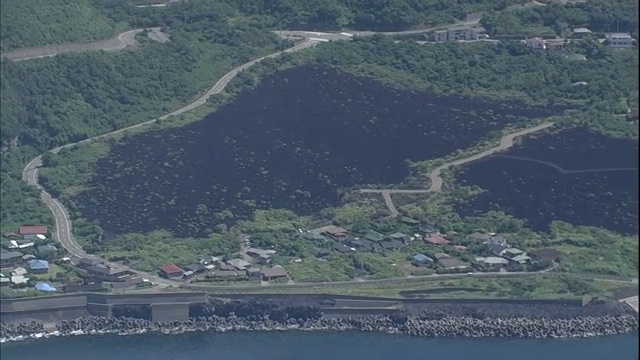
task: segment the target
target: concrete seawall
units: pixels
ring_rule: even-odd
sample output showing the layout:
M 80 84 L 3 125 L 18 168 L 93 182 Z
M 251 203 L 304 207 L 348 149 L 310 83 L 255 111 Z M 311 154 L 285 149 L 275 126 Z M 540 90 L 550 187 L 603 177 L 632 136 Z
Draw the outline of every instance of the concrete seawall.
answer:
M 206 302 L 207 293 L 181 293 L 113 295 L 94 293 L 68 295 L 2 300 L 0 304 L 0 317 L 2 321 L 10 323 L 19 323 L 35 321 L 46 323 L 52 323 L 62 320 L 72 320 L 89 315 L 105 317 L 112 317 L 113 306 L 132 305 L 151 305 L 154 321 L 186 320 L 189 316 L 189 305 Z M 560 305 L 570 307 L 579 307 L 583 305 L 582 300 L 542 300 L 520 299 L 428 299 L 412 298 L 408 299 L 322 294 L 222 294 L 218 295 L 210 294 L 210 296 L 228 299 L 245 300 L 255 299 L 260 300 L 277 300 L 291 302 L 313 302 L 332 301 L 334 304 L 325 309 L 326 314 L 355 313 L 361 314 L 370 313 L 390 313 L 398 310 L 390 308 L 399 305 L 442 304 L 465 304 L 470 303 L 479 304 Z
M 141 294 L 131 295 L 113 295 L 93 293 L 86 294 L 79 294 L 17 299 L 7 299 L 0 302 L 0 320 L 9 323 L 21 323 L 35 321 L 46 323 L 52 323 L 62 320 L 71 320 L 90 315 L 106 317 L 111 317 L 113 306 L 130 305 L 151 305 L 154 321 L 163 321 L 184 320 L 188 318 L 190 305 L 207 301 L 204 293 Z

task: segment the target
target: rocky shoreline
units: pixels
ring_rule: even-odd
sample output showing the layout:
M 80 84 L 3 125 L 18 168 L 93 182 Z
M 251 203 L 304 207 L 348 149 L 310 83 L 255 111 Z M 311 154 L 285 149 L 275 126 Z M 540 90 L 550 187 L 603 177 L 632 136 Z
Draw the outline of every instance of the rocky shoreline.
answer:
M 322 309 L 309 305 L 276 304 L 261 302 L 222 302 L 200 305 L 191 309 L 192 317 L 187 320 L 162 323 L 131 317 L 87 317 L 69 321 L 60 321 L 55 324 L 55 329 L 46 329 L 42 323 L 16 324 L 1 323 L 0 336 L 3 342 L 54 336 L 65 336 L 89 334 L 107 334 L 130 335 L 151 332 L 166 334 L 179 334 L 187 332 L 270 331 L 296 330 L 303 331 L 345 331 L 352 330 L 427 337 L 454 337 L 545 338 L 586 337 L 629 333 L 638 331 L 638 316 L 627 308 L 614 306 L 595 308 L 594 315 L 577 314 L 561 317 L 551 317 L 539 312 L 536 316 L 519 316 L 512 310 L 501 316 L 485 313 L 468 306 L 442 313 L 442 308 L 401 312 L 388 315 L 323 316 Z M 130 309 L 126 315 L 136 314 L 136 309 Z

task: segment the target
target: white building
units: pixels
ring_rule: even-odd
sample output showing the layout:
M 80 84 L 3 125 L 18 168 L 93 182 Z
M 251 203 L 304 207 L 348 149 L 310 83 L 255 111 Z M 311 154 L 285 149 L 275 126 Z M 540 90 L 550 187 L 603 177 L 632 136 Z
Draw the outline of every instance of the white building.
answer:
M 633 39 L 630 34 L 626 33 L 613 33 L 611 34 L 607 34 L 606 38 L 607 40 L 607 46 L 613 48 L 628 48 L 633 47 Z
M 433 41 L 438 42 L 443 42 L 448 40 L 448 30 L 435 30 L 433 34 Z
M 538 50 L 545 50 L 546 48 L 546 42 L 544 39 L 537 37 L 533 37 L 535 38 L 528 39 L 525 41 L 527 46 L 530 48 Z
M 457 27 L 452 27 L 447 29 L 448 33 L 448 40 L 473 40 L 473 32 L 470 26 L 459 26 Z

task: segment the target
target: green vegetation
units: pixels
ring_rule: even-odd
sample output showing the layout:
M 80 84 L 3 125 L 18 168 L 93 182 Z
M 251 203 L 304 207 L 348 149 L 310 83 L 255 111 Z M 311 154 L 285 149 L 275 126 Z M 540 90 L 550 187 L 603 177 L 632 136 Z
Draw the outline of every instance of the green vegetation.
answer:
M 564 126 L 582 124 L 587 119 L 604 131 L 613 130 L 624 136 L 638 136 L 636 128 L 611 115 L 621 98 L 637 98 L 637 79 L 626 75 L 626 63 L 638 61 L 637 52 L 614 52 L 598 46 L 593 52 L 593 58 L 585 62 L 571 62 L 558 54 L 533 52 L 517 43 L 491 44 L 443 44 L 423 46 L 410 42 L 394 44 L 389 39 L 377 36 L 370 39 L 324 44 L 313 50 L 270 59 L 239 75 L 229 86 L 225 93 L 232 94 L 256 85 L 261 77 L 288 67 L 306 63 L 328 64 L 356 74 L 379 78 L 393 86 L 422 89 L 443 93 L 463 94 L 498 99 L 514 99 L 533 104 L 558 105 L 578 109 L 557 119 Z M 378 220 L 386 215 L 386 208 L 379 198 L 347 192 L 344 205 L 336 209 L 327 209 L 315 218 L 301 218 L 283 211 L 258 212 L 253 221 L 241 222 L 231 229 L 215 229 L 216 236 L 232 236 L 239 233 L 252 234 L 255 246 L 275 246 L 282 257 L 278 262 L 284 265 L 296 281 L 340 281 L 359 277 L 372 278 L 427 274 L 437 269 L 409 269 L 401 267 L 416 253 L 434 254 L 439 251 L 437 247 L 418 242 L 392 255 L 368 254 L 332 255 L 322 262 L 309 255 L 314 248 L 328 249 L 328 245 L 293 235 L 298 228 L 311 228 L 329 221 L 339 225 L 354 225 L 356 235 L 372 229 L 387 233 L 396 229 L 410 233 L 410 229 Z M 472 196 L 479 189 L 455 187 L 439 194 L 417 195 L 394 195 L 395 202 L 402 213 L 417 219 L 428 219 L 444 232 L 450 230 L 465 234 L 481 229 L 505 234 L 513 245 L 532 250 L 556 245 L 563 254 L 561 270 L 634 276 L 637 272 L 637 251 L 617 252 L 616 247 L 594 241 L 583 247 L 580 253 L 561 247 L 568 236 L 564 233 L 540 234 L 527 229 L 522 221 L 496 211 L 479 217 L 463 219 L 453 211 L 452 203 Z M 99 142 L 95 145 L 65 150 L 58 155 L 48 155 L 41 175 L 42 183 L 64 200 L 83 188 L 98 158 L 108 153 L 108 142 Z M 118 240 L 105 247 L 97 241 L 95 225 L 82 220 L 74 220 L 76 234 L 90 249 L 117 259 L 150 259 L 156 256 L 152 246 L 162 247 L 163 259 L 191 260 L 183 247 L 159 245 L 156 235 L 143 235 L 148 240 L 136 240 L 150 248 L 122 251 L 124 240 Z M 608 252 L 617 265 L 610 267 L 583 264 L 577 268 L 576 261 L 599 258 Z M 499 133 L 488 135 L 486 142 L 452 155 L 458 157 L 494 145 Z M 441 162 L 426 162 L 411 164 L 420 177 Z M 199 119 L 194 114 L 185 115 L 157 126 L 172 126 Z M 621 242 L 630 244 L 633 240 L 606 232 L 611 243 Z M 584 78 L 594 86 L 579 89 L 570 84 Z M 482 269 L 469 254 L 454 253 L 473 264 L 476 269 Z M 471 248 L 472 254 L 483 255 L 483 249 Z M 421 184 L 425 181 L 414 177 L 408 180 Z M 140 269 L 149 269 L 153 264 L 145 263 Z M 454 174 L 446 172 L 444 178 L 451 178 Z M 209 245 L 210 251 L 223 251 Z M 580 229 L 587 234 L 594 229 Z M 438 64 L 437 71 L 430 64 Z M 292 262 L 299 257 L 302 262 Z
M 538 36 L 557 36 L 572 37 L 571 29 L 585 27 L 596 33 L 615 32 L 628 32 L 637 34 L 638 24 L 637 13 L 637 2 L 630 0 L 590 0 L 585 2 L 568 4 L 561 4 L 557 2 L 551 2 L 545 6 L 528 6 L 498 13 L 492 12 L 483 17 L 481 23 L 492 37 L 502 39 Z
M 299 293 L 310 294 L 330 294 L 403 298 L 402 292 L 413 292 L 429 298 L 518 298 L 541 299 L 569 299 L 589 295 L 593 296 L 610 295 L 612 290 L 621 287 L 620 283 L 599 280 L 593 281 L 570 275 L 559 276 L 534 276 L 515 279 L 497 278 L 474 278 L 470 277 L 457 279 L 418 279 L 396 280 L 392 282 L 357 282 L 345 284 L 336 284 L 328 286 L 306 286 L 302 289 L 291 287 L 266 287 L 260 288 L 254 287 L 244 290 L 240 286 L 227 289 L 216 289 L 216 293 L 220 293 L 293 294 Z
M 92 5 L 90 0 L 3 0 L 0 7 L 1 33 L 0 41 L 1 45 L 0 50 L 5 51 L 19 48 L 76 42 L 82 42 L 113 37 L 118 31 L 123 30 L 123 27 L 104 15 Z
M 3 157 L 1 230 L 13 230 L 21 224 L 38 223 L 53 225 L 48 211 L 40 203 L 37 190 L 20 183 L 21 170 L 30 159 L 47 149 L 145 121 L 179 108 L 194 99 L 231 68 L 287 45 L 266 30 L 275 28 L 340 29 L 345 28 L 394 30 L 459 21 L 471 12 L 493 10 L 482 22 L 492 35 L 566 35 L 571 27 L 586 26 L 597 32 L 638 26 L 627 0 L 608 2 L 601 0 L 565 6 L 552 5 L 509 11 L 499 11 L 520 1 L 475 1 L 473 5 L 459 2 L 398 1 L 389 6 L 363 0 L 344 5 L 337 1 L 186 1 L 164 9 L 137 9 L 120 0 L 95 2 L 77 1 L 43 7 L 42 14 L 60 10 L 79 23 L 48 23 L 28 14 L 39 2 L 2 2 L 2 51 L 19 47 L 109 37 L 126 22 L 130 27 L 160 25 L 171 35 L 171 43 L 159 44 L 138 35 L 139 48 L 117 53 L 64 54 L 55 58 L 15 63 L 2 61 L 2 145 L 10 151 Z M 200 110 L 153 125 L 152 129 L 180 125 L 196 120 L 245 89 L 255 86 L 263 76 L 289 67 L 307 63 L 329 65 L 354 74 L 380 79 L 393 86 L 492 99 L 511 100 L 570 109 L 558 121 L 561 126 L 586 125 L 597 131 L 622 137 L 638 137 L 637 128 L 611 114 L 625 112 L 627 106 L 638 103 L 638 51 L 611 51 L 592 40 L 569 44 L 568 51 L 587 56 L 587 61 L 571 61 L 559 53 L 534 52 L 517 42 L 421 45 L 410 41 L 394 44 L 390 38 L 375 36 L 367 39 L 322 44 L 315 49 L 268 60 L 237 77 L 224 92 Z M 372 229 L 383 232 L 412 230 L 396 221 L 379 220 L 386 215 L 382 200 L 347 191 L 344 205 L 311 217 L 300 217 L 282 210 L 256 212 L 253 220 L 241 222 L 233 227 L 219 226 L 205 239 L 177 239 L 162 230 L 148 234 L 128 234 L 106 242 L 98 225 L 85 221 L 70 207 L 75 235 L 87 250 L 114 260 L 127 260 L 134 267 L 148 272 L 169 261 L 188 265 L 205 255 L 225 255 L 228 259 L 238 250 L 237 237 L 242 233 L 251 234 L 255 246 L 275 246 L 281 255 L 273 261 L 284 265 L 295 281 L 308 282 L 422 275 L 443 270 L 436 267 L 417 270 L 404 266 L 415 253 L 435 254 L 440 248 L 419 242 L 391 254 L 332 254 L 322 261 L 308 254 L 316 248 L 328 250 L 331 245 L 297 235 L 295 230 L 330 223 L 353 226 L 352 232 L 361 235 Z M 519 220 L 498 211 L 463 219 L 452 210 L 451 202 L 470 197 L 480 189 L 458 187 L 439 194 L 394 196 L 401 214 L 435 223 L 443 232 L 451 230 L 465 234 L 480 230 L 502 233 L 515 246 L 528 249 L 553 248 L 562 252 L 558 271 L 637 276 L 638 240 L 602 230 L 555 223 L 550 234 L 533 233 Z M 46 154 L 40 182 L 63 202 L 84 189 L 97 161 L 109 153 L 109 140 Z M 472 281 L 488 296 L 545 297 L 555 294 L 578 295 L 608 290 L 610 284 L 561 278 L 531 280 L 453 280 L 437 286 L 465 286 Z M 397 291 L 421 289 L 416 283 L 391 289 L 366 285 L 335 289 L 341 293 L 397 295 Z M 483 269 L 472 257 L 485 251 L 460 239 L 460 244 L 469 245 L 469 254 L 451 250 L 451 254 L 471 263 L 475 269 Z M 438 162 L 411 164 L 420 177 Z M 26 14 L 4 21 L 9 12 Z M 588 86 L 572 86 L 579 81 L 588 81 Z M 318 286 L 319 292 L 334 290 Z

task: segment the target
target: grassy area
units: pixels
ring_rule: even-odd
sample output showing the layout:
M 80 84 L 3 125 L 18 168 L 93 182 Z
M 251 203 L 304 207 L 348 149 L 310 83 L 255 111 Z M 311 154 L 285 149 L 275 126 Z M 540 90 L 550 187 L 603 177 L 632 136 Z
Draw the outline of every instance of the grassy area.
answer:
M 45 274 L 36 274 L 32 275 L 33 278 L 37 280 L 47 281 L 51 279 L 55 279 L 58 273 L 59 274 L 65 274 L 66 270 L 55 264 L 51 263 L 49 263 L 49 272 Z
M 113 37 L 118 31 L 123 30 L 123 26 L 117 24 L 92 6 L 89 0 L 7 0 L 1 2 L 1 20 L 2 24 L 1 49 L 5 51 L 18 48 L 94 40 Z
M 403 291 L 431 290 L 439 292 L 427 295 L 431 298 L 512 298 L 553 299 L 574 298 L 586 295 L 610 295 L 612 290 L 619 288 L 621 284 L 613 282 L 597 280 L 591 281 L 569 275 L 564 276 L 541 276 L 512 279 L 496 279 L 468 278 L 441 280 L 427 279 L 398 281 L 391 284 L 385 283 L 357 282 L 327 286 L 295 287 L 269 287 L 244 289 L 240 286 L 222 290 L 216 289 L 215 293 L 244 293 L 271 294 L 333 294 L 400 298 Z M 476 291 L 466 291 L 459 288 L 472 288 Z

